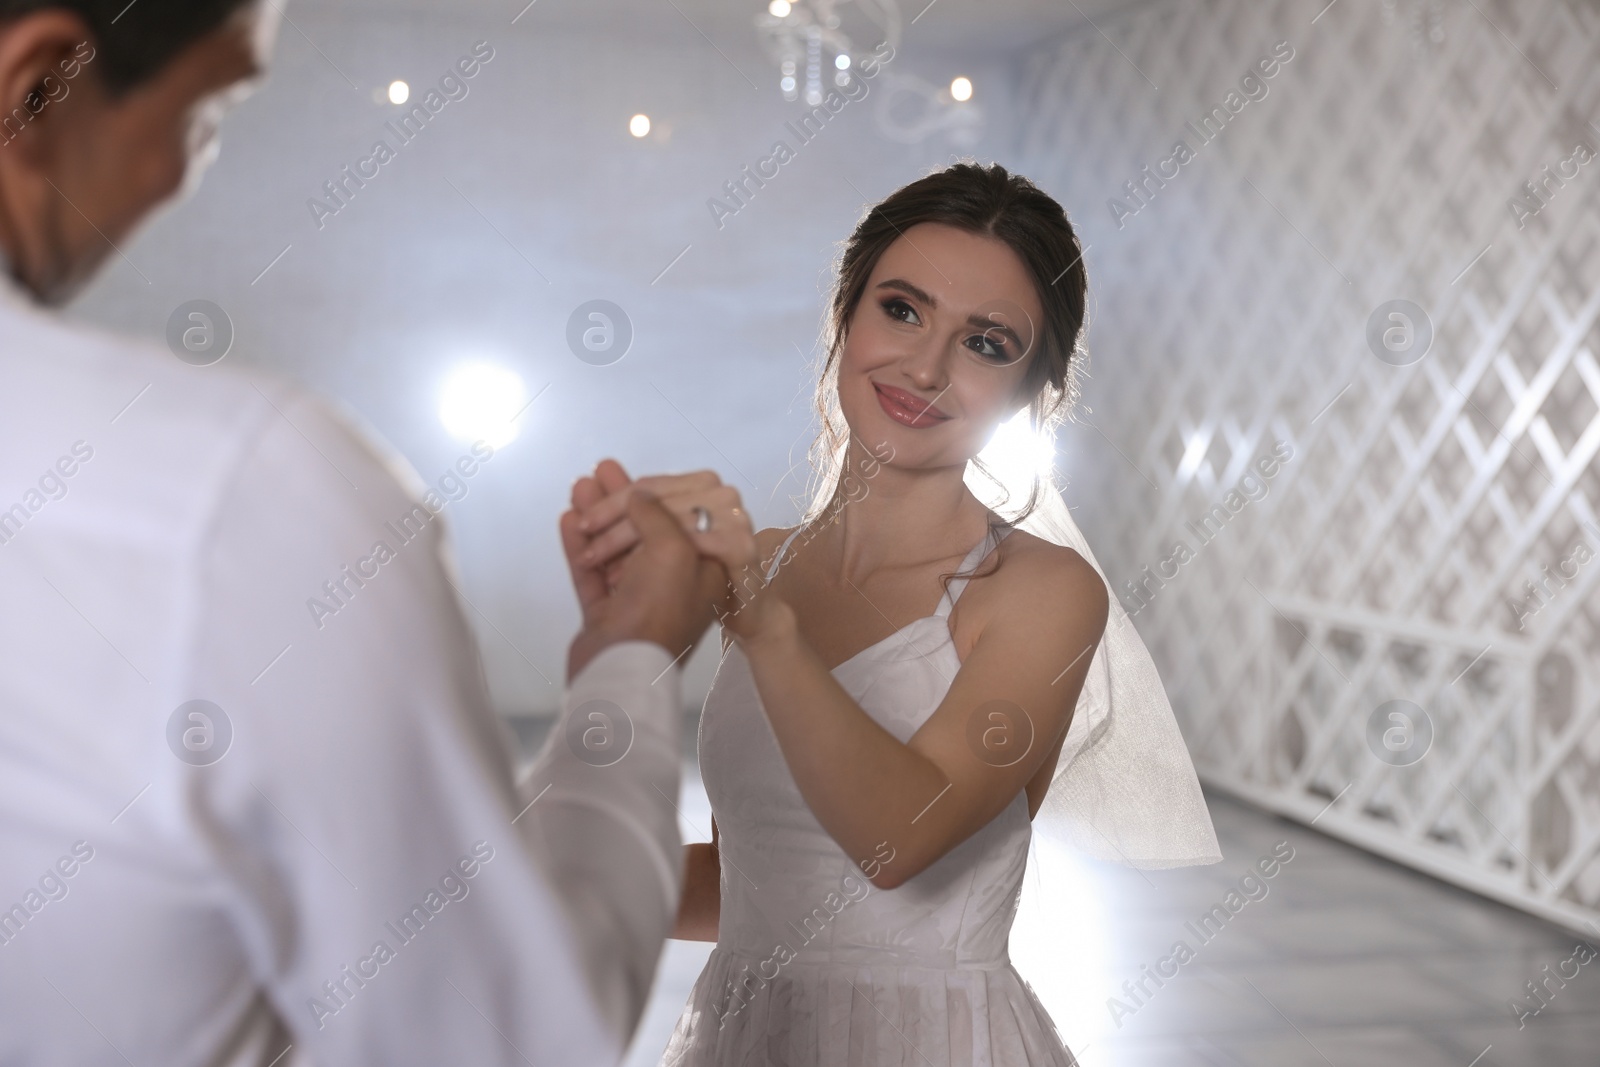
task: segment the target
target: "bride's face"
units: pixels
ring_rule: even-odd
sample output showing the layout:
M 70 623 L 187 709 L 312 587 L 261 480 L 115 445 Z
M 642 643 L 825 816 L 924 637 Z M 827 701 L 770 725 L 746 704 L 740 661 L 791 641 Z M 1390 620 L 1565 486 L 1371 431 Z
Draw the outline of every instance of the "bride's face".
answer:
M 1003 241 L 939 223 L 912 226 L 881 255 L 851 316 L 839 363 L 839 405 L 854 438 L 880 458 L 892 456 L 891 465 L 918 468 L 963 464 L 982 449 L 998 425 L 1032 399 L 1017 394 L 1031 360 L 1038 358 L 1036 342 L 1042 322 L 1041 302 L 1023 262 Z

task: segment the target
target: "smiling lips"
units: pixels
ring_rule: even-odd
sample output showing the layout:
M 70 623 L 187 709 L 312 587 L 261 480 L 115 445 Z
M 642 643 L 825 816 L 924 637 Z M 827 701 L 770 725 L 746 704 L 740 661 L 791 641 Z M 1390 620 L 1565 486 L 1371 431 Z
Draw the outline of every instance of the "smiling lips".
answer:
M 924 428 L 938 425 L 952 417 L 928 402 L 904 390 L 889 386 L 873 383 L 880 405 L 889 416 L 904 425 L 914 428 Z

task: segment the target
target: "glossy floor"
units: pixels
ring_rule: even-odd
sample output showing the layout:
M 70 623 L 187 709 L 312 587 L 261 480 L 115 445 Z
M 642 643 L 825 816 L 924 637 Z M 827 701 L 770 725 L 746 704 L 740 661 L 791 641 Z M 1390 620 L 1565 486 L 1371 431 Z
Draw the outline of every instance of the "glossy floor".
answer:
M 1225 859 L 1213 866 L 1149 872 L 1079 861 L 1037 837 L 1010 950 L 1017 969 L 1035 989 L 1083 1067 L 1595 1067 L 1600 1064 L 1600 957 L 1586 962 L 1577 935 L 1214 793 L 1207 793 Z M 706 943 L 671 941 L 663 954 L 655 989 L 626 1067 L 654 1067 L 710 948 Z M 711 813 L 689 750 L 680 808 L 685 840 L 708 840 Z M 1258 861 L 1293 850 L 1270 878 L 1259 877 Z M 1544 979 L 1546 1004 L 1536 1015 L 1527 983 Z M 1227 920 L 1200 921 L 1219 904 Z

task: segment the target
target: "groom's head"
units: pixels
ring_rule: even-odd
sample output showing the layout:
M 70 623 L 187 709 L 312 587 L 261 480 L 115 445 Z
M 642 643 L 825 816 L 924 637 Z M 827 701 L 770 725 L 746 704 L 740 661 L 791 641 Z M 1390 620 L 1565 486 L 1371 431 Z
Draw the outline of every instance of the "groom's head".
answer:
M 216 129 L 221 115 L 259 80 L 276 23 L 276 8 L 257 0 L 0 0 L 0 248 L 14 278 L 44 302 L 62 302 L 84 283 L 151 210 L 194 182 L 214 154 Z

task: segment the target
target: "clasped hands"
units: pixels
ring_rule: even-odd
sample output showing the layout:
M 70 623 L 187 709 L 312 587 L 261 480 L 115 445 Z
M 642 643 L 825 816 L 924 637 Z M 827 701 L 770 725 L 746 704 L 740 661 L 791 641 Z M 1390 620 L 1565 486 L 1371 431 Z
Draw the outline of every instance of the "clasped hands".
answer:
M 765 620 L 762 579 L 753 527 L 738 491 L 709 471 L 631 479 L 619 463 L 607 458 L 573 485 L 570 508 L 560 516 L 560 534 L 584 622 L 568 651 L 568 683 L 605 647 L 624 640 L 650 639 L 678 658 L 694 647 L 714 619 L 720 619 L 736 637 L 756 633 Z M 710 515 L 709 528 L 697 529 L 700 508 Z

